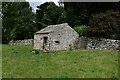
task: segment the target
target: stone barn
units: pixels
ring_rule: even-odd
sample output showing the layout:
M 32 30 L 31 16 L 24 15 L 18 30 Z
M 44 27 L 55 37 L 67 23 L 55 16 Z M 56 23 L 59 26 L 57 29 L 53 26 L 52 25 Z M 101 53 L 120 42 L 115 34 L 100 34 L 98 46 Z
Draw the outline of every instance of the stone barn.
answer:
M 66 23 L 61 24 L 55 25 L 50 25 L 47 27 L 43 29 L 42 29 L 34 34 L 34 49 L 39 50 L 46 50 L 50 51 L 63 50 L 68 50 L 77 48 L 76 46 L 79 36 L 79 34 Z

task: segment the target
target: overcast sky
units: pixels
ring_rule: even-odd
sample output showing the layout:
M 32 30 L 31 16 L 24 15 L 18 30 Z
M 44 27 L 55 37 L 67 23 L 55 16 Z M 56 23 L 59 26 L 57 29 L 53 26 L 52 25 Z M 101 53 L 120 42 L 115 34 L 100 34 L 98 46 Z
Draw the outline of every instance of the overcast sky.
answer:
M 58 5 L 58 1 L 60 0 L 25 0 L 29 2 L 35 13 L 36 10 L 36 6 L 38 6 L 46 2 L 51 2 L 51 1 L 55 3 L 57 5 Z M 63 0 L 66 2 L 116 2 L 120 1 L 120 0 Z
M 58 1 L 60 0 L 25 0 L 29 2 L 31 6 L 34 10 L 35 13 L 36 7 L 37 6 L 38 6 L 46 2 L 51 2 L 51 1 L 55 3 L 57 5 L 58 5 Z

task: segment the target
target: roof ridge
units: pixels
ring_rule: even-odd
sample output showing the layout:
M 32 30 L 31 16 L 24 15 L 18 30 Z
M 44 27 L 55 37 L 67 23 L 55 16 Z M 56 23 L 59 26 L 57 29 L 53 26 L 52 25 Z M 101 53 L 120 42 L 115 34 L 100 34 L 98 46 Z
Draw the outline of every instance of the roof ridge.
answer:
M 68 23 L 64 23 L 60 24 L 50 25 L 36 32 L 37 33 L 48 33 L 53 31 L 56 30 L 57 27 L 64 27 L 61 25 L 68 25 Z

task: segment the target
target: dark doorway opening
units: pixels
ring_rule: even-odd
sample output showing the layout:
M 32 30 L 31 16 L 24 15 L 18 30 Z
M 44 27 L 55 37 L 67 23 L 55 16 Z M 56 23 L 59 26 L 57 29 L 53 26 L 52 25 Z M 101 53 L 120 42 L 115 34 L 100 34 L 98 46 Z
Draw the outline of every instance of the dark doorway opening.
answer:
M 44 41 L 44 43 L 47 43 L 48 37 L 44 36 L 46 37 L 43 37 Z
M 46 36 L 44 36 L 43 39 L 43 48 L 44 50 L 46 46 L 48 41 L 48 37 Z

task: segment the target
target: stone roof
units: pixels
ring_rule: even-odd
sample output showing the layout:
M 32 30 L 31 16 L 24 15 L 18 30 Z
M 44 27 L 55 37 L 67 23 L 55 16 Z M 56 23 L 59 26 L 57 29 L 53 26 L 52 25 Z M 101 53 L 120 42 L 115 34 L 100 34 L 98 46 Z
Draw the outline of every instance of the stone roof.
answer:
M 51 25 L 47 26 L 49 27 L 44 28 L 37 32 L 35 33 L 42 33 L 40 34 L 45 33 L 49 33 L 55 30 L 59 30 L 61 27 L 62 29 L 66 27 L 66 26 L 70 26 L 66 23 L 62 23 L 64 24 Z

